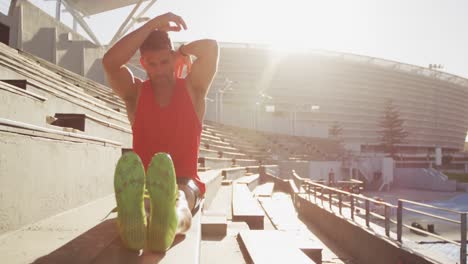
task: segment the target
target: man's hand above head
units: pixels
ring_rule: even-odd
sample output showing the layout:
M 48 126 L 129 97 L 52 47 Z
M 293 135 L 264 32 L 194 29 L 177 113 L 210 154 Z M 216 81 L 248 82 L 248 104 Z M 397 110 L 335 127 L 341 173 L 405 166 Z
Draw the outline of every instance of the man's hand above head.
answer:
M 175 73 L 178 78 L 182 78 L 182 73 L 185 66 L 186 68 L 187 74 L 189 74 L 191 70 L 192 64 L 192 60 L 190 56 L 182 51 L 182 49 L 184 46 L 183 44 L 177 51 L 175 55 L 175 64 L 174 62 L 175 69 Z
M 219 53 L 219 47 L 216 40 L 208 39 L 201 39 L 182 46 L 182 50 L 178 50 L 183 54 L 188 55 L 193 55 L 196 59 L 193 64 L 187 78 L 193 90 L 195 95 L 204 100 L 217 70 Z
M 108 81 L 114 92 L 122 98 L 125 102 L 134 100 L 136 96 L 136 91 L 135 86 L 140 82 L 125 65 L 137 51 L 148 36 L 152 32 L 155 30 L 167 31 L 178 31 L 187 29 L 187 26 L 184 20 L 179 16 L 172 13 L 167 13 L 156 17 L 147 22 L 143 26 L 127 35 L 121 39 L 107 51 L 103 58 L 103 64 Z
M 148 23 L 152 25 L 154 29 L 169 32 L 169 31 L 173 31 L 177 32 L 183 29 L 187 31 L 187 26 L 185 22 L 181 17 L 170 12 L 157 17 L 156 17 L 148 22 Z

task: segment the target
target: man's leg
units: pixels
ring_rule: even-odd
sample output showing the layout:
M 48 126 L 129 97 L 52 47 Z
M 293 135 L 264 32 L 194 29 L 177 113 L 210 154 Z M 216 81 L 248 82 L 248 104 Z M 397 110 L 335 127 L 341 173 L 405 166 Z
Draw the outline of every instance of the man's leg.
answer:
M 185 192 L 181 190 L 179 190 L 179 195 L 176 204 L 178 219 L 178 223 L 176 231 L 176 234 L 184 234 L 190 229 L 192 220 L 192 215 L 191 213 L 189 204 L 186 198 Z
M 145 175 L 144 168 L 138 155 L 133 152 L 129 152 L 122 155 L 117 164 L 114 175 L 114 185 L 118 216 L 117 221 L 120 236 L 122 241 L 127 248 L 134 250 L 138 250 L 144 247 L 146 232 L 146 219 L 143 204 L 144 187 L 145 181 L 144 179 Z
M 148 247 L 151 251 L 163 252 L 170 248 L 174 240 L 179 224 L 179 211 L 176 205 L 176 201 L 178 194 L 175 171 L 171 156 L 165 153 L 156 153 L 153 157 L 147 169 L 146 180 L 146 185 L 150 198 L 150 212 L 147 237 Z
M 179 222 L 177 232 L 179 234 L 185 234 L 189 229 L 191 225 L 192 215 L 195 209 L 199 206 L 200 200 L 200 192 L 198 187 L 192 179 L 183 177 L 178 177 L 177 181 L 179 192 L 179 196 L 177 202 L 177 210 L 179 218 Z
M 177 225 L 176 234 L 184 234 L 188 231 L 191 226 L 192 215 L 191 212 L 190 199 L 185 198 L 187 197 L 186 192 L 182 190 L 179 185 L 178 196 L 176 202 L 176 210 L 178 223 Z M 151 210 L 150 201 L 145 199 L 145 205 L 146 213 L 148 217 L 147 221 L 149 222 L 149 219 Z M 193 191 L 187 190 L 191 192 Z

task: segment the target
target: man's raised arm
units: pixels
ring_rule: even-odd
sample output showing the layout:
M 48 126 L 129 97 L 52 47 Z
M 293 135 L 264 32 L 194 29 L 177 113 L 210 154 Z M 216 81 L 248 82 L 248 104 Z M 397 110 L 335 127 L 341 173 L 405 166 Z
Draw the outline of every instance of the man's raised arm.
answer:
M 205 97 L 211 84 L 215 74 L 217 70 L 218 65 L 219 49 L 217 41 L 209 39 L 205 39 L 192 42 L 179 48 L 179 52 L 183 54 L 196 56 L 195 62 L 194 62 L 190 73 L 187 77 L 192 87 L 197 94 L 203 98 Z
M 172 13 L 167 13 L 151 20 L 144 24 L 143 26 L 127 35 L 121 39 L 112 47 L 107 51 L 103 58 L 103 64 L 106 75 L 110 85 L 116 94 L 120 96 L 124 101 L 134 96 L 136 91 L 132 88 L 136 81 L 131 72 L 125 65 L 136 52 L 148 36 L 153 30 L 170 31 L 180 31 L 182 28 L 187 29 L 186 25 L 182 18 Z M 175 24 L 175 26 L 170 24 L 171 22 Z

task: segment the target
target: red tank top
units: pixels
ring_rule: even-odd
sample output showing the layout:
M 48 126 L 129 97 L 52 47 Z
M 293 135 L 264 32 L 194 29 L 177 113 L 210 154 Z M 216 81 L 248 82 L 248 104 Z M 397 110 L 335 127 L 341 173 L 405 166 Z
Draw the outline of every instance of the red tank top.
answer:
M 175 86 L 169 104 L 162 108 L 156 100 L 149 80 L 144 82 L 141 89 L 134 120 L 132 127 L 133 135 L 133 151 L 140 156 L 146 171 L 153 154 L 160 152 L 164 152 L 171 155 L 174 165 L 177 177 L 187 177 L 193 179 L 196 183 L 203 195 L 205 192 L 205 184 L 201 182 L 197 172 L 198 156 L 202 126 L 197 116 L 191 99 L 186 87 L 185 79 L 176 79 Z

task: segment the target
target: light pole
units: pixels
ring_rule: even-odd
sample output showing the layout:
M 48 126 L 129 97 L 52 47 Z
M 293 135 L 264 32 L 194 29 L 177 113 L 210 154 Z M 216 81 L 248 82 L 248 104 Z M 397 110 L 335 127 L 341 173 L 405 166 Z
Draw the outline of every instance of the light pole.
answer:
M 207 103 L 215 103 L 215 100 L 211 98 L 207 97 L 205 97 L 205 102 L 207 106 Z M 211 115 L 213 113 L 211 112 L 207 112 Z M 207 118 L 212 118 L 212 116 L 210 116 Z M 216 120 L 216 116 L 215 115 L 214 120 Z M 216 114 L 216 110 L 215 108 L 215 112 Z M 215 106 L 216 108 L 216 105 Z
M 227 90 L 232 90 L 232 87 L 233 81 L 226 77 L 222 88 L 218 88 L 216 91 L 216 106 L 215 111 L 216 122 L 221 123 L 222 118 L 223 114 L 223 96 L 224 92 L 229 91 Z
M 260 92 L 258 96 L 259 96 L 259 102 L 258 100 L 255 104 L 255 130 L 258 130 L 259 125 L 258 124 L 259 107 L 264 106 L 266 107 L 265 102 L 273 100 L 273 98 L 272 97 L 261 92 Z M 272 107 L 271 105 L 267 105 L 269 106 L 268 109 L 265 109 L 266 112 L 274 112 L 274 106 L 272 111 Z
M 255 104 L 255 108 L 254 129 L 257 130 L 258 130 L 258 109 L 260 105 L 260 102 L 256 102 Z

